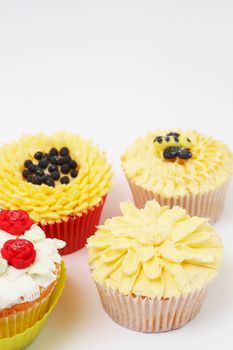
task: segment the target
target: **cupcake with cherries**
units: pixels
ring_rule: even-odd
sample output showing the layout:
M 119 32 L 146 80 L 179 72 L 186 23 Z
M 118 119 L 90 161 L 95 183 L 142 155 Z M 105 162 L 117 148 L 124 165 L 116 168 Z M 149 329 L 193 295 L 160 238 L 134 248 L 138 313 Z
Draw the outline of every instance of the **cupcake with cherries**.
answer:
M 121 203 L 122 216 L 112 218 L 107 220 L 104 225 L 98 227 L 96 234 L 88 239 L 89 262 L 92 275 L 97 287 L 103 307 L 113 320 L 123 326 L 142 332 L 162 332 L 180 328 L 196 316 L 205 298 L 208 286 L 216 275 L 222 262 L 223 250 L 220 240 L 214 228 L 209 224 L 207 219 L 198 217 L 190 217 L 184 209 L 177 207 L 170 209 L 166 206 L 162 207 L 154 200 L 147 202 L 144 209 L 138 209 L 131 202 Z
M 140 208 L 144 207 L 146 200 L 155 199 L 162 205 L 167 205 L 170 207 L 177 205 L 186 209 L 190 215 L 195 215 L 208 218 L 214 223 L 219 217 L 222 211 L 225 200 L 227 189 L 233 170 L 233 154 L 224 143 L 194 131 L 182 132 L 184 131 L 164 131 L 158 130 L 136 140 L 126 151 L 121 157 L 123 169 L 129 183 L 134 199 L 136 205 Z
M 24 136 L 19 141 L 4 145 L 0 150 L 1 165 L 0 170 L 0 209 L 22 209 L 28 212 L 31 218 L 43 228 L 47 237 L 62 239 L 68 244 L 60 253 L 65 254 L 73 252 L 84 246 L 88 237 L 95 232 L 95 228 L 98 223 L 107 193 L 111 186 L 111 168 L 104 153 L 99 150 L 97 146 L 75 134 L 64 132 L 58 132 L 49 136 L 42 133 L 32 136 Z
M 27 213 L 21 210 L 2 210 L 0 213 L 0 343 L 3 338 L 9 338 L 23 332 L 27 329 L 35 325 L 35 323 L 43 318 L 45 314 L 49 311 L 52 295 L 59 281 L 62 272 L 61 257 L 57 251 L 65 246 L 65 242 L 57 239 L 47 239 L 42 229 L 34 223 Z

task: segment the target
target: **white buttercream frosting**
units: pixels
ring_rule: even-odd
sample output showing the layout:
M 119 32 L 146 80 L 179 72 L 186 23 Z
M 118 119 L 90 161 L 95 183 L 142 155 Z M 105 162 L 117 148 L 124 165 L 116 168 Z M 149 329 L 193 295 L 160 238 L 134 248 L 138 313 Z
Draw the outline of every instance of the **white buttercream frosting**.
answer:
M 41 292 L 41 288 L 46 288 L 57 279 L 57 268 L 56 264 L 60 264 L 61 260 L 61 256 L 57 251 L 65 246 L 65 242 L 57 239 L 52 239 L 46 238 L 42 229 L 35 224 L 20 237 L 14 236 L 4 231 L 0 230 L 0 309 L 7 308 L 20 303 L 33 301 L 40 297 Z M 13 266 L 9 266 L 6 260 L 2 257 L 1 250 L 5 242 L 16 238 L 23 238 L 32 242 L 36 251 L 36 258 L 34 263 L 25 269 L 17 269 Z

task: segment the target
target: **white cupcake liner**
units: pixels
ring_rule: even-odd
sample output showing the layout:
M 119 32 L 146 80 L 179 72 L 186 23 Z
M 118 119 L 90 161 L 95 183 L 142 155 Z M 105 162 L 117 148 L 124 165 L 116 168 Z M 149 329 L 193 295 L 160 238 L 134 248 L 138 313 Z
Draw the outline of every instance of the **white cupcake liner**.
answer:
M 135 204 L 139 208 L 144 208 L 146 201 L 154 199 L 162 206 L 166 205 L 170 207 L 177 206 L 183 207 L 192 216 L 196 216 L 205 217 L 210 219 L 210 223 L 213 223 L 217 221 L 222 213 L 227 192 L 227 188 L 231 180 L 226 181 L 223 185 L 218 187 L 214 190 L 198 194 L 190 193 L 182 197 L 181 196 L 177 197 L 166 198 L 162 196 L 151 191 L 149 191 L 134 183 L 131 179 L 127 178 L 130 187 L 132 192 Z
M 153 298 L 130 295 L 126 296 L 118 291 L 104 286 L 96 282 L 102 305 L 105 310 L 114 321 L 124 327 L 141 332 L 152 333 L 165 332 L 182 327 L 196 316 L 200 309 L 204 301 L 207 291 L 208 285 L 206 285 L 202 288 L 188 294 L 170 298 L 163 299 L 157 297 Z

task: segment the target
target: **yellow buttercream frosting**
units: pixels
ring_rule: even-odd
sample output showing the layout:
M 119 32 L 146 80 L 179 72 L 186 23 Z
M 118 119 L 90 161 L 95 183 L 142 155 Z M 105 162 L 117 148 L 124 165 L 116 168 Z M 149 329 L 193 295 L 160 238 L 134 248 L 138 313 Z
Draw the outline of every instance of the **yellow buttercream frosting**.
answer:
M 192 156 L 190 159 L 184 160 L 177 157 L 173 160 L 165 159 L 163 155 L 164 146 L 153 141 L 158 136 L 164 136 L 170 131 L 164 131 L 158 130 L 136 140 L 126 151 L 121 157 L 123 170 L 128 178 L 141 187 L 167 198 L 183 196 L 189 193 L 203 193 L 215 189 L 228 181 L 233 171 L 233 154 L 225 144 L 210 137 L 201 134 L 195 131 L 188 131 L 183 134 L 190 139 L 190 149 Z M 182 131 L 178 130 L 181 135 L 182 139 Z
M 102 197 L 106 195 L 111 186 L 111 166 L 107 161 L 105 153 L 100 152 L 99 148 L 90 141 L 84 139 L 78 135 L 66 132 L 58 132 L 48 136 L 42 133 L 35 135 L 27 135 L 22 137 L 19 141 L 7 144 L 0 148 L 0 208 L 5 209 L 21 209 L 27 211 L 33 220 L 36 222 L 46 223 L 63 220 L 67 220 L 69 216 L 74 214 L 79 215 L 96 205 L 101 201 Z M 27 182 L 22 176 L 22 171 L 24 168 L 24 163 L 26 159 L 33 159 L 35 152 L 40 151 L 47 152 L 53 147 L 59 148 L 64 147 L 68 147 L 72 159 L 77 161 L 79 168 L 79 173 L 77 177 L 71 180 L 68 185 L 63 185 L 58 181 L 54 188 L 46 185 L 37 186 Z
M 147 202 L 144 209 L 139 209 L 129 202 L 121 203 L 122 216 L 115 217 L 106 221 L 104 225 L 98 227 L 96 234 L 88 239 L 89 264 L 92 272 L 92 276 L 95 281 L 113 289 L 116 289 L 125 295 L 132 294 L 151 297 L 170 297 L 188 293 L 201 288 L 214 278 L 222 262 L 223 250 L 220 240 L 214 228 L 209 224 L 207 219 L 189 216 L 184 209 L 177 207 L 170 209 L 166 206 L 162 207 L 154 200 Z

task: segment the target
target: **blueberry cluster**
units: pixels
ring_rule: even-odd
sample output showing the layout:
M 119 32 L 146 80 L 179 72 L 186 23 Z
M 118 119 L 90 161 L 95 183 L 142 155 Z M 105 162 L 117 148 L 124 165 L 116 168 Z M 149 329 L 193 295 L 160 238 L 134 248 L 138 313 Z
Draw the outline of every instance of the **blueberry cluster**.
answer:
M 192 157 L 192 154 L 190 150 L 191 142 L 189 138 L 179 134 L 175 132 L 171 132 L 169 133 L 163 137 L 164 136 L 159 136 L 155 137 L 154 142 L 161 145 L 162 147 L 164 144 L 165 148 L 163 150 L 163 157 L 166 159 L 173 159 L 177 157 L 181 159 L 188 159 Z
M 177 157 L 181 159 L 188 159 L 192 157 L 192 154 L 190 150 L 186 148 L 174 147 L 171 146 L 164 149 L 163 154 L 164 158 L 167 159 L 173 159 Z
M 39 151 L 34 154 L 34 158 L 37 160 L 37 164 L 35 164 L 29 159 L 24 162 L 24 166 L 25 168 L 22 173 L 23 177 L 29 182 L 35 185 L 40 185 L 44 184 L 48 186 L 55 187 L 55 181 L 60 180 L 60 184 L 67 184 L 70 182 L 69 173 L 72 179 L 78 177 L 78 172 L 77 168 L 78 166 L 77 162 L 70 157 L 69 153 L 69 149 L 66 147 L 62 147 L 59 152 L 55 147 L 50 149 L 49 153 L 44 153 Z

